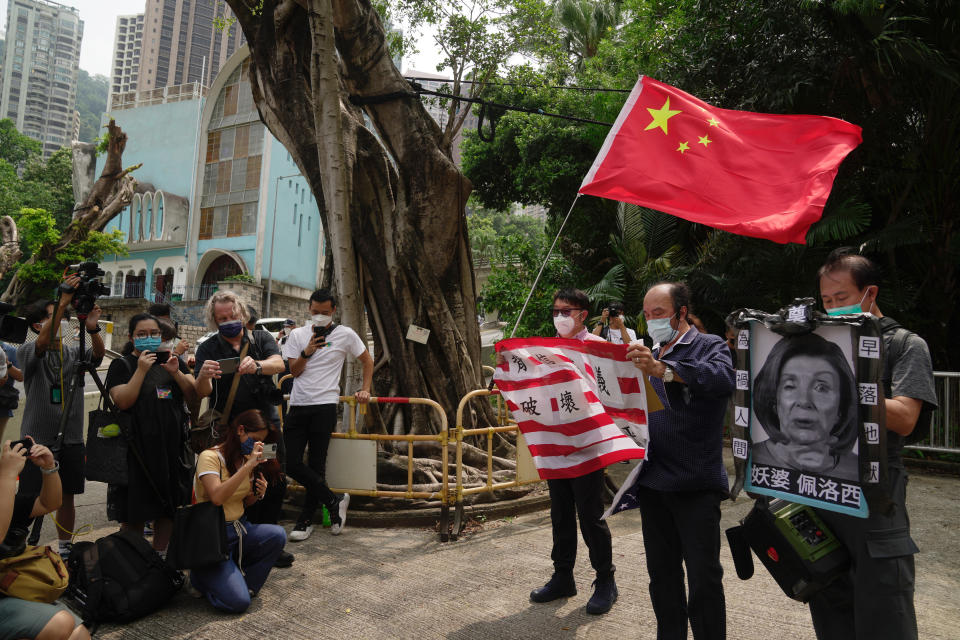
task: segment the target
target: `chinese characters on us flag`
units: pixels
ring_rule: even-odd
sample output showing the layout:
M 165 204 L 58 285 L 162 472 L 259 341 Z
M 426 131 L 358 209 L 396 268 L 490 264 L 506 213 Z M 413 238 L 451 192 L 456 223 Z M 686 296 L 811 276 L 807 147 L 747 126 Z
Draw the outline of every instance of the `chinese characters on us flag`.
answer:
M 596 341 L 586 342 L 556 338 L 519 338 L 501 341 L 495 348 L 504 357 L 493 378 L 525 437 L 539 475 L 544 479 L 577 477 L 623 460 L 643 459 L 648 439 L 646 388 L 632 363 L 626 357 L 627 346 Z

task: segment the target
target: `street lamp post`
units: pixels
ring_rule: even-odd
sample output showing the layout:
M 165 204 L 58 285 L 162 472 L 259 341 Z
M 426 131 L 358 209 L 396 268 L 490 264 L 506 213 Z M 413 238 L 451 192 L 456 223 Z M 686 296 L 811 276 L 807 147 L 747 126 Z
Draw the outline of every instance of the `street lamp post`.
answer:
M 300 173 L 281 176 L 276 177 L 274 200 L 272 228 L 271 236 L 270 253 L 268 272 L 268 278 L 265 317 L 271 317 L 271 306 L 272 292 L 273 272 L 272 274 L 277 214 L 277 208 L 279 185 L 280 180 L 295 177 L 303 177 Z

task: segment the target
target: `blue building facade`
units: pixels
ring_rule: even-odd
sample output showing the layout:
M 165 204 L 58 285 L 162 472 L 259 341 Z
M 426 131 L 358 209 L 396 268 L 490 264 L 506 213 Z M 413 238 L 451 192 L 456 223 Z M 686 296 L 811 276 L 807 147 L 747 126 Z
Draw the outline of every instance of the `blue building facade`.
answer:
M 143 164 L 134 174 L 140 184 L 130 206 L 109 223 L 105 231 L 119 230 L 125 235 L 129 257 L 108 256 L 103 262 L 104 283 L 111 287 L 112 297 L 144 299 L 151 302 L 206 299 L 223 279 L 247 273 L 254 282 L 287 295 L 304 296 L 319 285 L 324 261 L 324 237 L 318 205 L 290 155 L 260 121 L 249 83 L 249 51 L 243 46 L 227 62 L 207 91 L 194 84 L 141 92 L 135 101 L 104 116 L 104 124 L 111 116 L 128 136 L 124 165 Z M 97 176 L 105 159 L 99 158 Z

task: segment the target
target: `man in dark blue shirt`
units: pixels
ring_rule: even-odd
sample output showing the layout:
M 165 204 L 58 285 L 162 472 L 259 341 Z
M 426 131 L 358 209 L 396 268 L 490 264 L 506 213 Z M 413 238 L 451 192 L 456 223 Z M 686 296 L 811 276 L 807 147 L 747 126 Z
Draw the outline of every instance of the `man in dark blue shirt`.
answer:
M 727 404 L 736 384 L 729 350 L 722 337 L 701 333 L 688 322 L 691 293 L 684 283 L 662 283 L 651 288 L 645 296 L 643 310 L 649 333 L 655 343 L 653 350 L 634 342 L 627 355 L 650 381 L 665 409 L 649 414 L 649 454 L 637 482 L 652 606 L 657 619 L 657 640 L 686 640 L 688 620 L 695 639 L 725 638 L 725 607 L 720 560 L 720 501 L 728 495 L 728 478 L 722 462 L 722 432 Z M 684 566 L 689 587 L 689 597 L 684 584 Z

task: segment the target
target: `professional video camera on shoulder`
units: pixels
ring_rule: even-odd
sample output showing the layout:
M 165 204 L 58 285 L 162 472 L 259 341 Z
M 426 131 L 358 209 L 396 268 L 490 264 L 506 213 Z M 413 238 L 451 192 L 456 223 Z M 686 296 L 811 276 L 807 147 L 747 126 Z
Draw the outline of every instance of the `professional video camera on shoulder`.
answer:
M 73 293 L 72 303 L 79 317 L 85 317 L 94 308 L 97 297 L 110 295 L 110 289 L 101 282 L 100 278 L 105 275 L 105 271 L 99 268 L 99 263 L 88 261 L 75 265 L 71 265 L 67 268 L 80 277 L 80 282 L 74 289 L 65 284 L 60 285 L 61 292 Z

